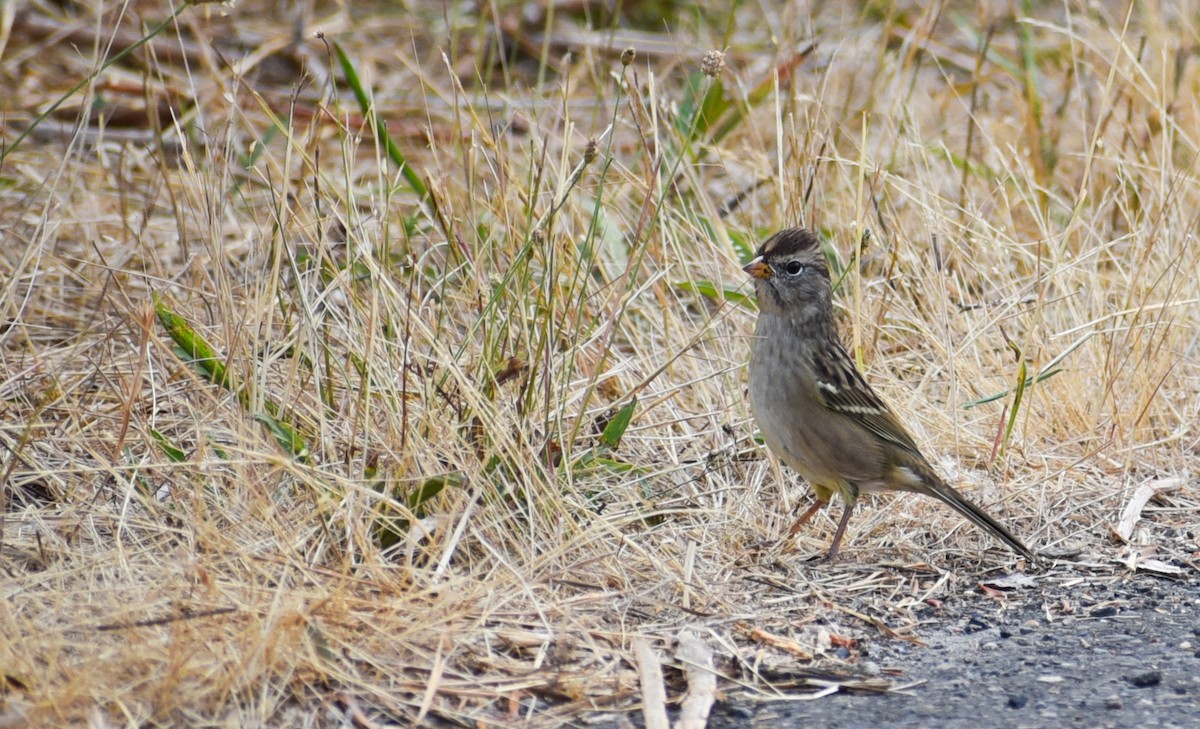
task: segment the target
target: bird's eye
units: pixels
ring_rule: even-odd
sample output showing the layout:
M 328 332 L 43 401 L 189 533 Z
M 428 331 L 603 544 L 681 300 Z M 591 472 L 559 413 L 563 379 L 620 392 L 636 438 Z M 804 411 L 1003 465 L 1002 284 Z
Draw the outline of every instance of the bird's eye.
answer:
M 785 267 L 786 273 L 793 276 L 800 274 L 805 268 L 804 264 L 797 260 L 792 260 L 787 263 Z

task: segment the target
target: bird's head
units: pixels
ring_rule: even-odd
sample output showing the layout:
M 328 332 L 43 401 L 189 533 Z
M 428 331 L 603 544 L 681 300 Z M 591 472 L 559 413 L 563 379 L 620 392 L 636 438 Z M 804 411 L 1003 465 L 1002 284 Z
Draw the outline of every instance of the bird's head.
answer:
M 829 272 L 816 235 L 808 229 L 790 228 L 776 233 L 759 247 L 755 258 L 742 269 L 753 278 L 760 308 L 763 312 L 803 317 L 830 309 L 832 286 Z

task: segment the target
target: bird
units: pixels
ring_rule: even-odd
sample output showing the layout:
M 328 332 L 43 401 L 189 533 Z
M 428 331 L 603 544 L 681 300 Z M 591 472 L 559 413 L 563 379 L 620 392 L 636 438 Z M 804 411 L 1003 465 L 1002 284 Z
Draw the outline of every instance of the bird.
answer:
M 749 398 L 752 413 L 768 449 L 807 480 L 815 493 L 815 503 L 790 527 L 790 538 L 837 494 L 846 505 L 825 560 L 835 562 L 846 527 L 860 494 L 887 491 L 913 492 L 938 499 L 1027 559 L 1036 563 L 1037 557 L 1019 538 L 948 484 L 936 472 L 899 419 L 863 378 L 841 341 L 834 323 L 831 276 L 816 233 L 804 228 L 786 228 L 766 240 L 743 270 L 752 277 L 759 310 L 752 341 L 749 365 Z

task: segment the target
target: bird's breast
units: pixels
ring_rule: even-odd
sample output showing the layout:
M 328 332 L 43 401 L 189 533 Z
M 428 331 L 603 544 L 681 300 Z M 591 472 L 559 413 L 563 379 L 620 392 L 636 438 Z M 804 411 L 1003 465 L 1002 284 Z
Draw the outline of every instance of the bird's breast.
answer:
M 782 317 L 760 314 L 753 341 L 749 372 L 749 391 L 751 408 L 764 440 L 770 449 L 783 461 L 813 483 L 831 484 L 846 481 L 862 485 L 864 490 L 872 490 L 871 485 L 884 480 L 882 455 L 873 446 L 864 428 L 845 415 L 827 409 L 816 394 L 816 370 L 813 364 L 814 352 L 798 331 L 789 331 L 790 323 Z

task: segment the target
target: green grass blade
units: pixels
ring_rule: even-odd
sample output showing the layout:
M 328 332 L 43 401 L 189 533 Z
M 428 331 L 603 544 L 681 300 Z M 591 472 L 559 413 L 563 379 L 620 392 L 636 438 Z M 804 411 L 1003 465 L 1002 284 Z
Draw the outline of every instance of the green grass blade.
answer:
M 383 145 L 387 155 L 398 168 L 412 191 L 423 200 L 431 200 L 429 188 L 418 173 L 408 162 L 405 156 L 388 133 L 385 124 L 375 109 L 374 105 L 361 80 L 353 63 L 339 43 L 333 42 L 333 48 L 344 76 L 354 95 L 364 116 L 370 125 L 375 136 Z
M 214 348 L 205 340 L 203 336 L 194 330 L 186 320 L 167 307 L 158 296 L 154 295 L 153 300 L 156 314 L 161 324 L 183 355 L 185 361 L 196 366 L 205 377 L 215 384 L 232 391 L 237 390 L 238 386 Z
M 251 399 L 247 390 L 239 385 L 213 347 L 182 317 L 175 313 L 156 295 L 153 300 L 157 317 L 175 344 L 182 360 L 195 365 L 204 376 L 212 382 L 236 394 L 243 407 L 249 410 Z M 284 450 L 299 460 L 306 460 L 309 452 L 306 442 L 294 427 L 279 418 L 281 410 L 276 402 L 266 399 L 263 404 L 264 412 L 253 413 L 254 418 L 265 426 Z
M 1043 366 L 1040 372 L 1027 382 L 1026 386 L 1032 386 L 1058 374 L 1064 370 L 1058 366 L 1068 356 L 1090 339 L 1097 333 L 1093 330 L 1086 333 L 1078 338 L 1062 351 Z M 995 401 L 1008 396 L 1012 390 L 1006 389 L 997 393 L 967 402 L 963 405 L 963 409 L 970 409 L 979 405 Z
M 1023 399 L 1023 395 L 1025 391 L 1027 382 L 1027 366 L 1023 356 L 1020 360 L 1018 368 L 1018 375 L 1013 400 L 1005 430 L 1003 443 L 1007 445 L 1011 436 Z M 1019 353 L 1020 349 L 1013 345 L 1013 348 Z
M 1008 396 L 1012 391 L 1011 389 L 1006 389 L 984 397 L 972 400 L 962 405 L 963 409 L 970 409 L 980 405 L 996 401 Z M 1044 370 L 1035 375 L 1026 377 L 1025 387 L 1032 386 L 1064 371 L 1063 368 L 1052 368 L 1054 369 Z

